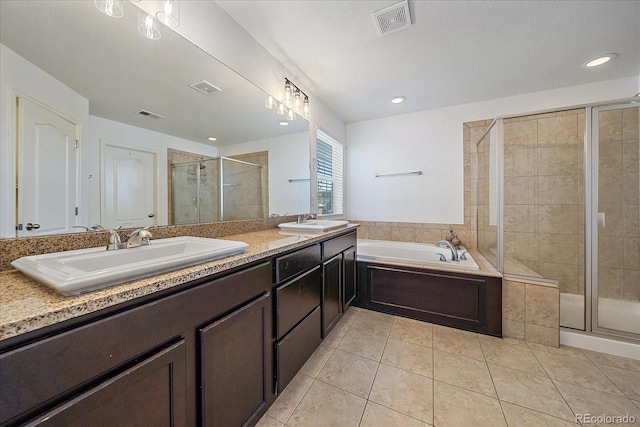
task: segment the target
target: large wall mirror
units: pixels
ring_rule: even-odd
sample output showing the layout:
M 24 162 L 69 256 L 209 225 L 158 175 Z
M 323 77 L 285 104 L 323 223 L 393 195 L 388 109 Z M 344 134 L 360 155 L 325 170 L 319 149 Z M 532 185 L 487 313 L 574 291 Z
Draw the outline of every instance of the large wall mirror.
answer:
M 141 9 L 123 1 L 124 16 L 116 19 L 99 12 L 92 1 L 1 1 L 0 6 L 0 93 L 1 97 L 0 172 L 0 237 L 18 237 L 83 231 L 83 226 L 131 227 L 245 219 L 308 212 L 310 207 L 308 122 L 300 117 L 289 121 L 264 107 L 266 93 L 164 25 L 159 40 L 149 40 L 137 32 Z

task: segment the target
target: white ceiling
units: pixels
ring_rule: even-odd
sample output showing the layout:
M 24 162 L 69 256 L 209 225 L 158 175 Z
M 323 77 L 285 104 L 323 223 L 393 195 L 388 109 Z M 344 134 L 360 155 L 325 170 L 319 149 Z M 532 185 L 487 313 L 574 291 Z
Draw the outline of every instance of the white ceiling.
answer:
M 230 15 L 335 113 L 348 123 L 393 115 L 612 79 L 640 75 L 640 1 L 408 1 L 413 24 L 409 29 L 382 36 L 377 34 L 372 14 L 399 1 L 343 0 L 339 1 L 283 0 L 231 0 L 216 2 Z M 619 53 L 616 60 L 597 68 L 585 69 L 580 67 L 586 60 L 610 52 Z M 397 95 L 407 96 L 407 102 L 393 106 L 388 100 Z

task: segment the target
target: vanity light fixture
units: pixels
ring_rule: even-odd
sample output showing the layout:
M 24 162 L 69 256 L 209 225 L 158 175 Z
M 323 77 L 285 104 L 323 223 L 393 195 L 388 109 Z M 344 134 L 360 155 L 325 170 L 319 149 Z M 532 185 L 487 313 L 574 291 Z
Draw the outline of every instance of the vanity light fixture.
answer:
M 404 96 L 398 96 L 391 99 L 391 103 L 395 104 L 399 104 L 405 101 L 406 101 L 407 98 Z
M 271 95 L 267 95 L 265 99 L 265 108 L 270 109 L 275 109 L 277 115 L 286 116 L 288 121 L 296 120 L 296 113 L 307 119 L 311 117 L 310 110 L 310 104 L 308 96 L 289 80 L 285 77 L 285 82 L 283 90 L 284 96 L 282 101 L 278 100 Z
M 156 16 L 159 21 L 171 28 L 177 28 L 179 25 L 179 14 L 180 10 L 179 6 L 179 0 L 163 0 L 162 3 L 162 9 L 156 13 Z
M 583 63 L 582 66 L 584 68 L 590 68 L 605 64 L 606 63 L 614 59 L 618 56 L 617 53 L 610 53 L 591 59 Z
M 120 0 L 94 0 L 94 4 L 98 10 L 107 15 L 114 18 L 121 18 L 124 14 L 122 3 Z

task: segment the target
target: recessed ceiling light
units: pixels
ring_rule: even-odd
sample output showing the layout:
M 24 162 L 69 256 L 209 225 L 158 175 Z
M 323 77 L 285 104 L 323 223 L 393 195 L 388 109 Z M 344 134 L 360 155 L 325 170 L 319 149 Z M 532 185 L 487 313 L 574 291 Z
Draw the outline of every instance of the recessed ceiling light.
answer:
M 582 64 L 583 69 L 584 68 L 589 68 L 598 66 L 606 63 L 614 59 L 618 56 L 616 53 L 608 53 L 610 54 L 603 55 L 599 57 L 589 60 Z
M 279 124 L 281 126 L 287 126 L 290 124 L 286 121 L 280 121 Z
M 208 140 L 211 141 L 215 141 L 218 139 L 215 137 L 208 137 Z
M 396 104 L 402 103 L 402 102 L 406 101 L 407 98 L 404 96 L 399 96 L 397 97 L 393 97 L 395 98 L 391 99 L 391 103 Z

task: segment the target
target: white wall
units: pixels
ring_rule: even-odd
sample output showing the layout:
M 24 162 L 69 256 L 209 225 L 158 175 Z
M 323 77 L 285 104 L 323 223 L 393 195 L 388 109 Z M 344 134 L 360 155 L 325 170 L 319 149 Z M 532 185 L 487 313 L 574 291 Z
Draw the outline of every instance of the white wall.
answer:
M 268 151 L 269 165 L 269 214 L 277 214 L 281 215 L 306 213 L 310 211 L 310 181 L 289 182 L 289 179 L 308 179 L 310 175 L 309 164 L 299 160 L 309 158 L 309 152 L 308 133 L 299 133 L 247 142 L 219 148 L 219 155 L 226 156 L 262 151 Z
M 89 188 L 89 196 L 87 205 L 89 214 L 87 224 L 100 223 L 100 152 L 101 140 L 115 145 L 133 148 L 156 153 L 157 205 L 157 223 L 161 225 L 168 225 L 168 170 L 167 149 L 171 148 L 212 157 L 218 157 L 218 149 L 208 145 L 129 125 L 90 115 L 88 143 L 84 149 L 87 153 L 85 164 L 81 178 L 81 185 Z M 81 205 L 81 211 L 85 209 Z
M 540 92 L 426 111 L 355 123 L 347 125 L 346 198 L 346 216 L 353 219 L 375 221 L 441 223 L 460 224 L 464 222 L 464 210 L 462 124 L 466 122 L 516 114 L 521 114 L 631 97 L 640 91 L 640 78 L 634 77 Z M 375 178 L 375 173 L 415 171 L 422 170 L 423 176 Z
M 0 237 L 15 237 L 15 207 L 16 203 L 15 194 L 15 181 L 16 137 L 14 133 L 15 113 L 15 95 L 25 96 L 48 106 L 67 118 L 80 125 L 80 140 L 85 136 L 88 122 L 89 101 L 62 83 L 29 62 L 5 46 L 0 44 L 0 194 L 1 198 L 0 209 Z

